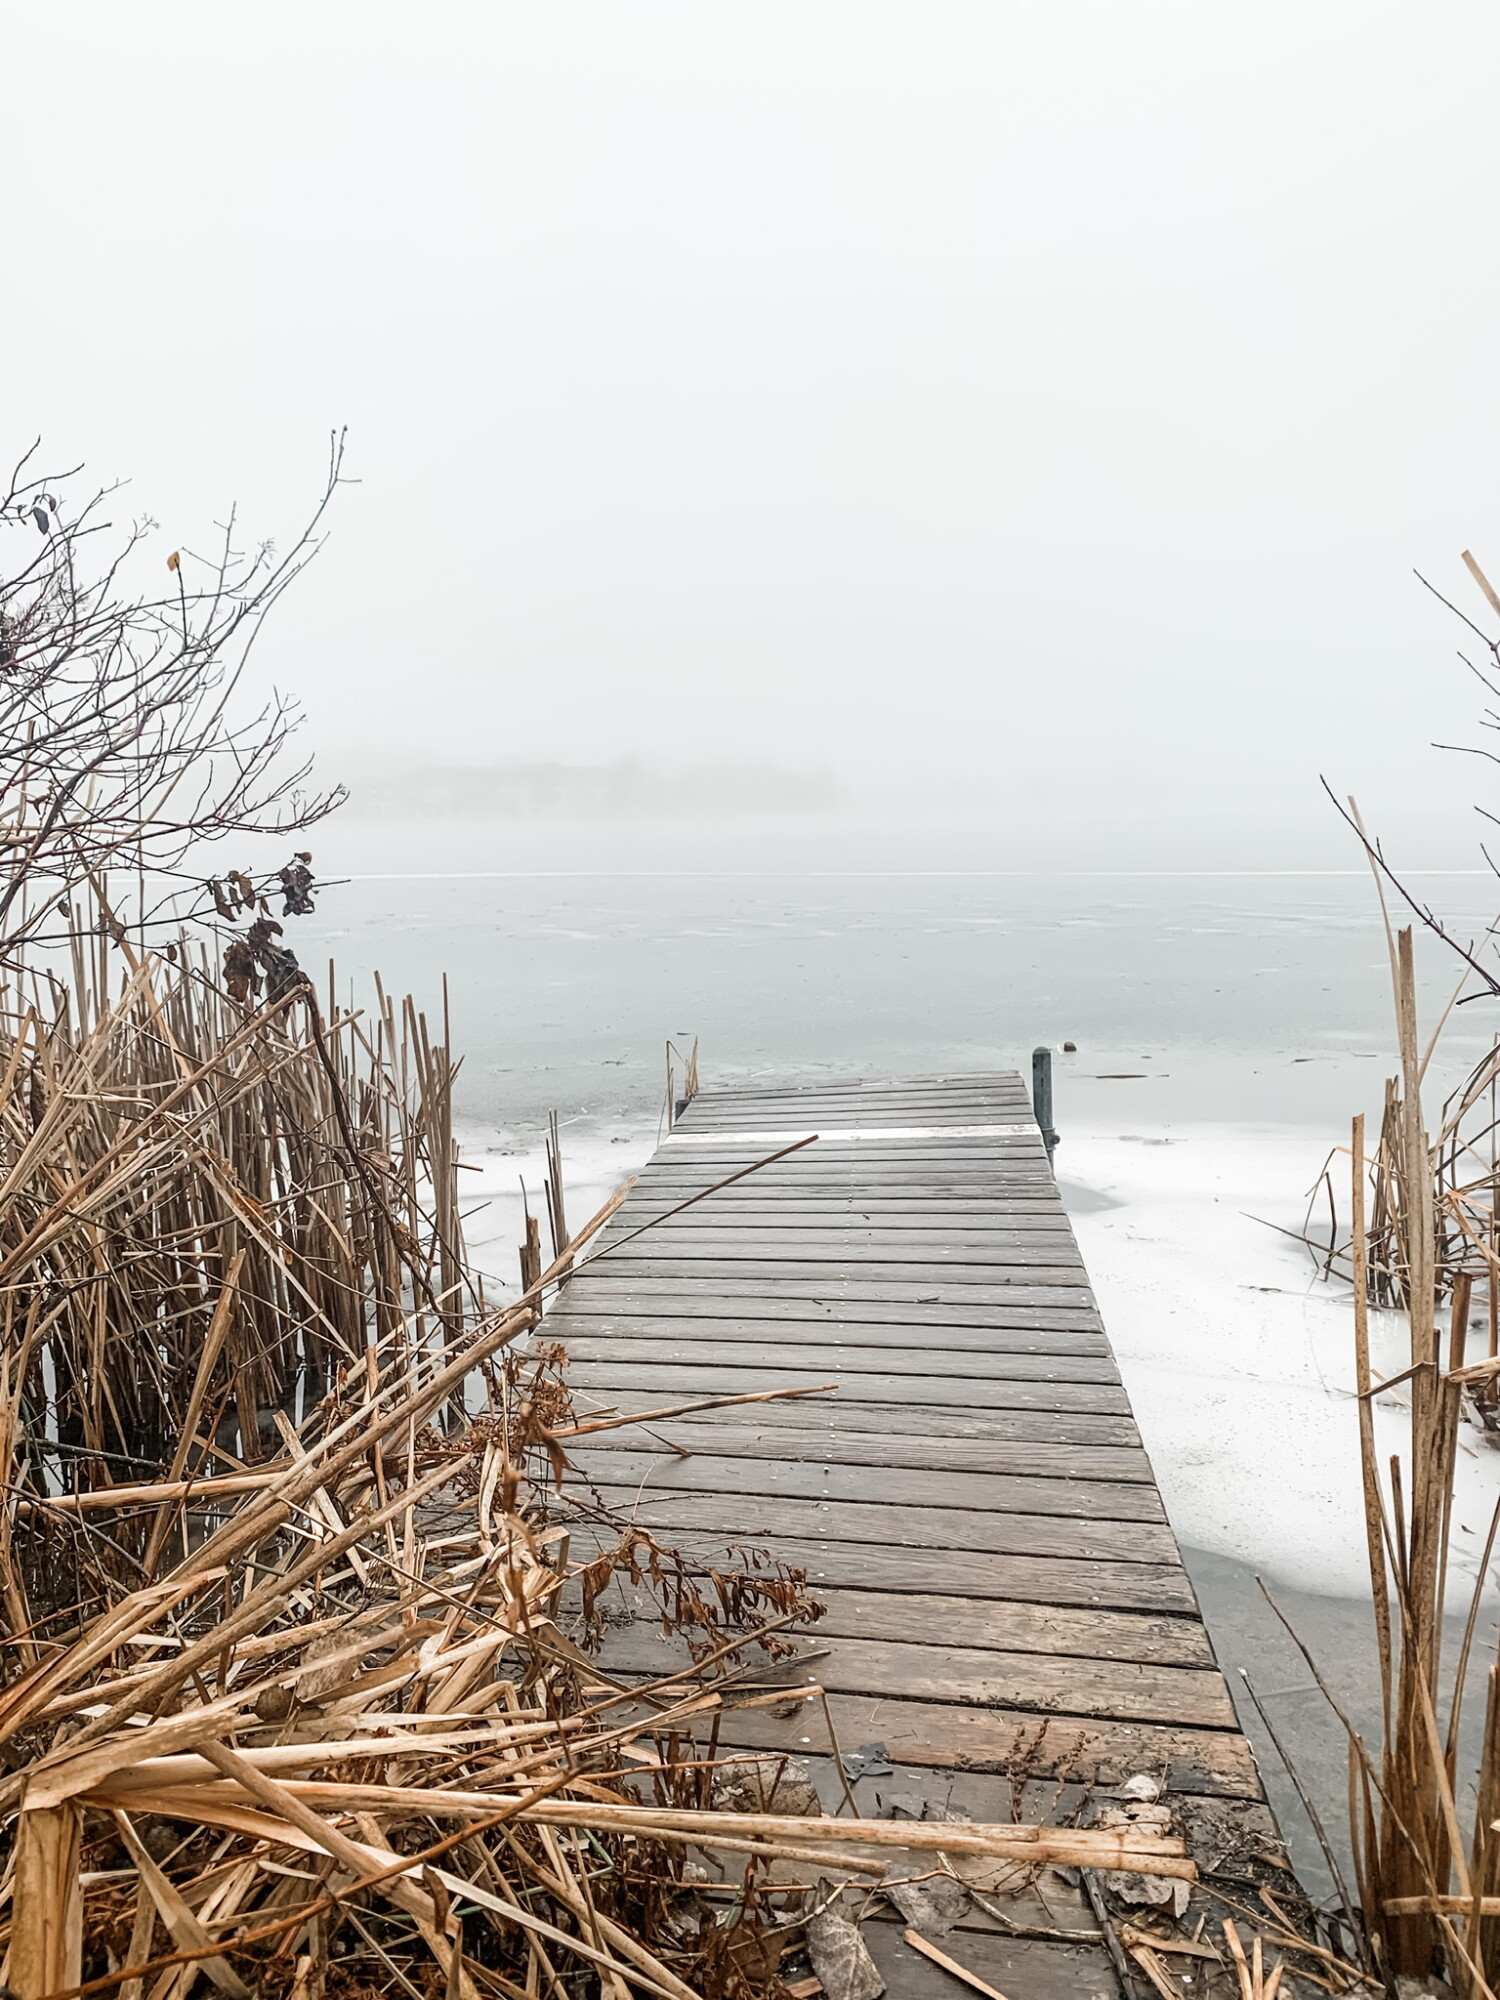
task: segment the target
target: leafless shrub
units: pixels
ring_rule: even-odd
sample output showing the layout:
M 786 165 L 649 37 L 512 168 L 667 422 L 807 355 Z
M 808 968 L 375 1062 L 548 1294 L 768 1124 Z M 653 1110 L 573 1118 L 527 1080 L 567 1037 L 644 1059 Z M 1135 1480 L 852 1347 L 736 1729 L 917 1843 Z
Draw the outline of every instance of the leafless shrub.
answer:
M 232 512 L 211 552 L 175 548 L 165 558 L 159 595 L 138 590 L 155 524 L 142 519 L 118 528 L 112 516 L 120 487 L 89 492 L 78 469 L 59 475 L 38 473 L 35 446 L 15 465 L 0 499 L 0 965 L 17 963 L 27 945 L 67 935 L 78 926 L 71 897 L 92 883 L 111 923 L 142 936 L 214 904 L 184 868 L 195 848 L 231 835 L 289 834 L 320 819 L 343 799 L 342 791 L 308 792 L 309 766 L 285 755 L 299 718 L 296 704 L 280 694 L 242 714 L 238 700 L 249 656 L 267 616 L 320 547 L 325 513 L 343 479 L 343 437 L 334 436 L 321 496 L 287 552 L 268 541 L 245 550 Z

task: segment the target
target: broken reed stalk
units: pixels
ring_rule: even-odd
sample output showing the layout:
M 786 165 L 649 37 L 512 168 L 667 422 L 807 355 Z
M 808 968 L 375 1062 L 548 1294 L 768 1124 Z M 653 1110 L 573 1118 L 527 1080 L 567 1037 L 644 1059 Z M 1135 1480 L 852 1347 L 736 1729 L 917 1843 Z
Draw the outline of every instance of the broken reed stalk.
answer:
M 549 1115 L 546 1143 L 547 1168 L 544 1185 L 554 1257 L 561 1257 L 568 1246 L 569 1236 L 565 1214 L 559 1122 L 555 1109 Z
M 1386 1740 L 1391 1736 L 1391 1713 L 1388 1694 L 1392 1681 L 1392 1638 L 1390 1596 L 1385 1557 L 1384 1526 L 1380 1513 L 1369 1342 L 1369 1312 L 1365 1210 L 1364 1114 L 1359 1114 L 1353 1121 L 1351 1137 L 1354 1319 L 1356 1372 L 1367 1555 L 1370 1569 L 1383 1701 L 1383 1729 Z

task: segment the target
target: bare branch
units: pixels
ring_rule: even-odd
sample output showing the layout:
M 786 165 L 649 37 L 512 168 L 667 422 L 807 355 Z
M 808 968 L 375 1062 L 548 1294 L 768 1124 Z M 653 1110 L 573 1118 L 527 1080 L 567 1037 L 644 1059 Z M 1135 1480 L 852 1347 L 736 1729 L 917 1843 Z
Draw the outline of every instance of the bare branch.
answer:
M 1500 997 L 1500 980 L 1472 954 L 1474 948 L 1461 946 L 1429 907 L 1418 902 L 1388 863 L 1378 841 L 1371 841 L 1355 818 L 1338 799 L 1324 776 L 1320 781 L 1337 811 L 1357 837 L 1372 863 L 1397 892 L 1423 925 L 1459 956 L 1484 983 L 1484 992 L 1466 995 L 1456 1004 L 1483 997 Z
M 1496 644 L 1455 605 L 1445 597 L 1418 571 L 1414 569 L 1413 573 L 1422 584 L 1464 623 L 1494 651 Z
M 253 714 L 239 714 L 237 697 L 249 652 L 275 603 L 322 546 L 324 515 L 343 479 L 344 435 L 333 435 L 324 486 L 308 520 L 283 554 L 268 540 L 243 553 L 232 512 L 211 554 L 175 549 L 166 559 L 168 589 L 154 597 L 129 594 L 125 577 L 139 562 L 153 524 L 139 520 L 109 546 L 105 489 L 70 506 L 71 473 L 44 476 L 34 473 L 35 444 L 19 459 L 0 498 L 0 554 L 22 538 L 0 579 L 0 963 L 15 963 L 28 941 L 53 933 L 52 912 L 79 888 L 114 871 L 158 884 L 197 847 L 232 836 L 294 833 L 314 823 L 343 801 L 340 788 L 306 795 L 307 763 L 289 764 L 284 751 L 301 718 L 295 704 L 276 695 Z M 143 889 L 140 906 L 114 913 L 128 929 L 147 920 Z

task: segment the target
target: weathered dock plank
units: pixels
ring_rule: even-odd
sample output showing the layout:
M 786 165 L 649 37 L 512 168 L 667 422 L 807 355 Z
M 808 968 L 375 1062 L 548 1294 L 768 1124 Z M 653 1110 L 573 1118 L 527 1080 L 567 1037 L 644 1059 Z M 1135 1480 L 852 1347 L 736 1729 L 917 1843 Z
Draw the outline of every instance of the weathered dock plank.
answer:
M 881 1373 L 861 1374 L 857 1387 L 861 1401 L 1052 1412 L 1129 1415 L 1124 1389 L 1106 1385 L 1018 1382 Z M 787 1367 L 779 1357 L 763 1366 L 695 1364 L 664 1364 L 581 1361 L 570 1370 L 574 1384 L 596 1390 L 609 1386 L 646 1386 L 683 1399 L 698 1395 L 751 1393 L 769 1389 L 802 1389 L 827 1370 Z
M 655 1426 L 679 1453 L 739 1456 L 780 1467 L 805 1460 L 823 1469 L 850 1464 L 862 1469 L 895 1468 L 910 1471 L 990 1472 L 997 1461 L 994 1435 L 933 1437 L 929 1428 L 884 1432 L 872 1429 L 807 1430 L 789 1425 L 769 1429 L 763 1410 L 733 1408 L 702 1412 Z M 1003 1456 L 1008 1473 L 1084 1480 L 1155 1482 L 1143 1450 L 1094 1444 L 1082 1455 L 1073 1445 L 1007 1439 Z M 639 1449 L 640 1439 L 631 1428 L 592 1437 L 589 1447 L 598 1451 Z
M 846 1299 L 835 1302 L 822 1297 L 780 1298 L 747 1290 L 723 1291 L 702 1284 L 616 1287 L 605 1274 L 568 1297 L 569 1319 L 631 1312 L 635 1302 L 650 1298 L 650 1317 L 704 1317 L 802 1320 L 821 1318 L 845 1324 L 886 1324 L 916 1328 L 921 1326 L 1102 1331 L 1092 1304 L 1082 1305 L 1052 1302 L 1038 1306 L 1008 1298 L 997 1305 L 967 1300 L 942 1306 L 928 1297 L 901 1301 Z
M 1031 1380 L 1118 1384 L 1113 1362 L 1105 1356 L 1083 1357 L 934 1349 L 925 1356 L 930 1373 L 973 1379 Z M 576 1361 L 631 1360 L 689 1364 L 704 1359 L 699 1345 L 692 1340 L 607 1335 L 572 1341 L 569 1348 Z M 868 1347 L 861 1343 L 816 1341 L 795 1349 L 795 1366 L 818 1374 L 833 1368 L 862 1373 L 888 1373 L 893 1359 L 887 1346 Z M 755 1365 L 765 1349 L 756 1340 L 723 1340 L 714 1352 L 724 1365 Z M 793 1359 L 784 1347 L 779 1358 L 785 1364 Z
M 892 1321 L 863 1321 L 840 1317 L 821 1320 L 677 1315 L 664 1325 L 665 1315 L 607 1315 L 596 1318 L 589 1339 L 669 1339 L 674 1343 L 748 1341 L 761 1353 L 767 1341 L 797 1347 L 819 1343 L 853 1351 L 890 1348 L 909 1349 L 915 1320 L 904 1314 Z M 1109 1347 L 1101 1330 L 1066 1327 L 1036 1329 L 947 1323 L 936 1334 L 944 1353 L 1000 1354 L 1066 1360 L 1089 1357 L 1109 1361 Z M 573 1352 L 579 1352 L 579 1336 L 569 1342 Z
M 964 1508 L 976 1512 L 1080 1514 L 1105 1519 L 1161 1522 L 1166 1518 L 1154 1486 L 1102 1480 L 1076 1480 L 1069 1476 L 961 1471 L 910 1470 L 894 1483 L 885 1468 L 862 1465 L 761 1462 L 765 1492 L 823 1501 L 879 1503 L 888 1499 L 895 1484 L 907 1506 Z M 701 1453 L 664 1460 L 659 1452 L 576 1449 L 570 1455 L 578 1470 L 600 1483 L 636 1482 L 639 1490 L 664 1488 L 734 1496 L 742 1490 L 746 1468 L 742 1457 Z

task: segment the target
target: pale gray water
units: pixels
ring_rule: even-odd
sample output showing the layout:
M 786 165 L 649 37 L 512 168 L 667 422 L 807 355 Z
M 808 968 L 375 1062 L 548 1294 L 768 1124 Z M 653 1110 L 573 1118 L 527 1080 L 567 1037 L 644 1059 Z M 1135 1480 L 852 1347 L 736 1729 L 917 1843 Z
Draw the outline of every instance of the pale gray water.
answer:
M 288 922 L 289 941 L 312 970 L 335 954 L 344 988 L 358 991 L 372 969 L 436 1010 L 447 972 L 456 1046 L 466 1054 L 460 1101 L 471 1122 L 524 1132 L 553 1108 L 596 1127 L 651 1117 L 660 1103 L 666 1038 L 701 1034 L 704 1082 L 1027 1066 L 1033 1043 L 1079 1043 L 1058 1083 L 1060 1119 L 1271 1121 L 1346 1130 L 1351 1111 L 1375 1108 L 1393 1048 L 1385 944 L 1370 874 L 1007 873 L 966 823 L 881 824 L 755 822 L 363 827 L 335 820 L 318 838 L 320 874 L 346 870 L 363 878 L 323 892 L 317 916 Z M 1500 884 L 1487 874 L 1413 876 L 1413 890 L 1451 917 L 1465 939 L 1483 931 L 1500 899 Z M 1444 1045 L 1448 1072 L 1469 1064 L 1500 1025 L 1500 1001 L 1462 1009 Z M 1457 959 L 1424 939 L 1419 950 L 1427 1015 L 1435 1018 L 1457 975 Z

